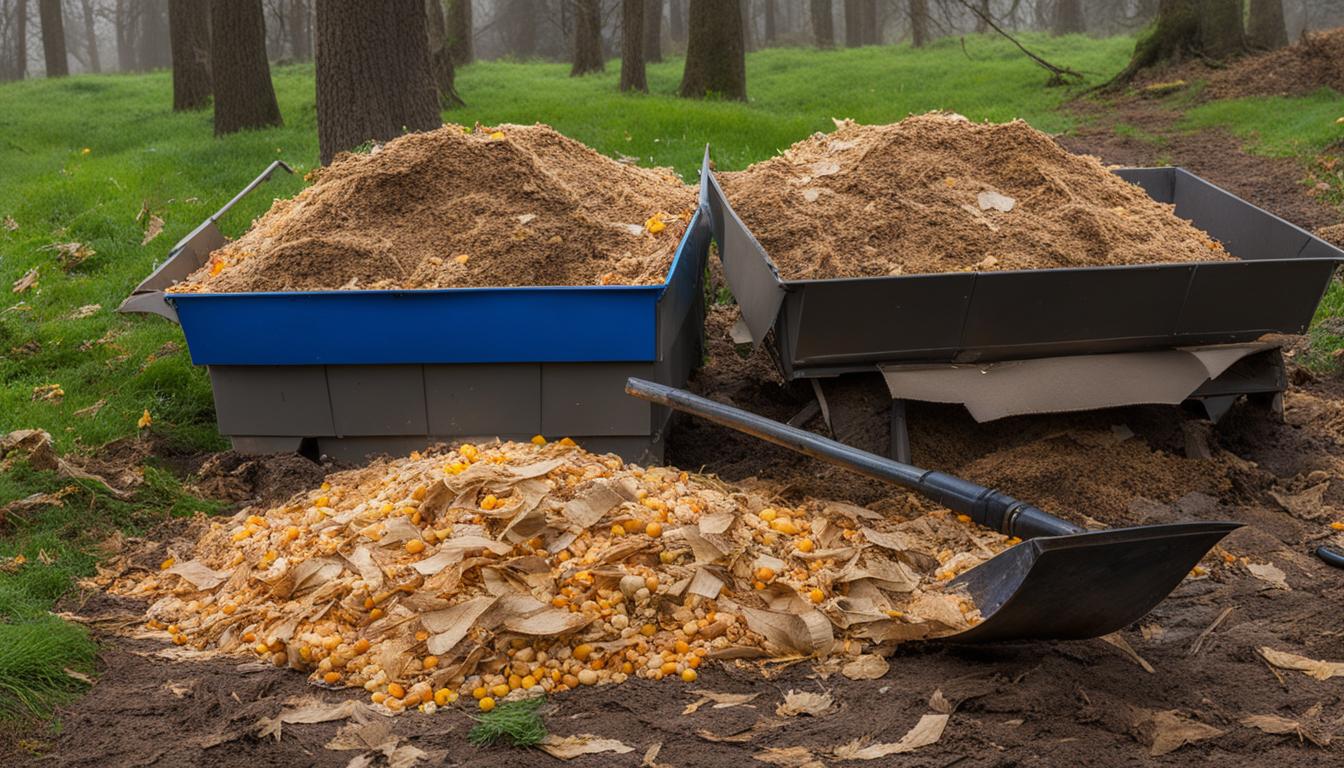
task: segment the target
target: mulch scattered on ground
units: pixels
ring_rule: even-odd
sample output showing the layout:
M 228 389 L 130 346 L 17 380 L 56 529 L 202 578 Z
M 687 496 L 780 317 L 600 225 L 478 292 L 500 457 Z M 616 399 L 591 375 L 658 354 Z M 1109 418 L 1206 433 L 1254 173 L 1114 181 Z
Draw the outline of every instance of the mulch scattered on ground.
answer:
M 1251 55 L 1214 70 L 1201 63 L 1190 66 L 1204 69 L 1207 84 L 1199 96 L 1204 100 L 1239 98 L 1258 96 L 1301 96 L 1325 87 L 1344 92 L 1344 28 L 1304 33 L 1300 40 L 1285 48 Z
M 932 112 L 889 125 L 867 126 L 842 120 L 833 133 L 813 135 L 773 158 L 720 178 L 730 202 L 787 279 L 800 279 L 1204 261 L 1232 259 L 1216 241 L 1105 168 L 1094 158 L 1074 154 L 1020 120 L 1004 124 L 975 123 L 957 115 Z
M 540 285 L 657 284 L 665 280 L 676 246 L 696 204 L 694 191 L 669 169 L 648 169 L 615 161 L 542 125 L 467 129 L 449 124 L 437 130 L 401 137 L 364 153 L 347 153 L 313 174 L 313 183 L 293 198 L 280 200 L 245 235 L 214 252 L 202 268 L 171 290 L 182 292 L 222 292 L 437 288 Z

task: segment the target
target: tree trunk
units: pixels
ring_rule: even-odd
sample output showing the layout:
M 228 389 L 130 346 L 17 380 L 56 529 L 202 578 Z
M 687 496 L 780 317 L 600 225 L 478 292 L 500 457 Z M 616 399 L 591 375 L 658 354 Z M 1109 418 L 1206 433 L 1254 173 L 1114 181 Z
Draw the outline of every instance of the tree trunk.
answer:
M 860 7 L 863 0 L 844 0 L 843 9 L 845 33 L 845 47 L 857 47 L 863 44 L 862 13 Z
M 171 66 L 172 61 L 169 35 L 166 0 L 139 0 L 140 8 L 140 37 L 138 68 L 142 71 L 151 71 Z
M 27 72 L 28 49 L 27 45 L 28 7 L 28 0 L 18 0 L 15 15 L 15 35 L 14 44 L 15 58 L 13 72 L 13 79 L 22 80 L 26 78 Z
M 134 31 L 137 27 L 134 14 L 135 0 L 116 0 L 114 11 L 114 28 L 117 51 L 118 71 L 123 72 L 131 71 L 134 67 L 135 58 L 134 53 Z
M 311 8 L 309 0 L 290 0 L 289 10 L 288 31 L 290 42 L 290 49 L 291 57 L 297 61 L 305 61 L 312 58 L 312 47 Z
M 644 11 L 644 33 L 643 48 L 644 62 L 663 62 L 662 42 L 663 0 L 646 0 Z
M 833 5 L 832 0 L 810 0 L 810 14 L 813 32 L 816 46 L 821 49 L 829 49 L 834 47 Z
M 672 41 L 679 44 L 686 42 L 687 36 L 687 18 L 684 0 L 669 0 L 669 36 Z
M 453 63 L 457 66 L 463 66 L 472 62 L 474 55 L 472 0 L 448 0 L 448 37 L 450 52 L 453 58 Z
M 753 32 L 753 18 L 752 13 L 751 0 L 740 0 L 739 6 L 742 22 L 742 29 L 743 49 L 745 53 L 756 49 Z
M 979 5 L 978 9 L 980 13 L 975 19 L 975 33 L 982 34 L 989 30 L 988 24 L 985 18 L 990 17 L 990 0 L 979 0 Z
M 928 7 L 927 0 L 909 0 L 908 8 L 911 31 L 911 45 L 916 48 L 924 46 L 928 39 Z
M 431 74 L 437 88 L 440 106 L 449 109 L 466 105 L 455 90 L 455 70 L 448 38 L 448 30 L 441 0 L 423 0 L 426 14 L 427 44 Z
M 645 0 L 622 0 L 622 51 L 621 70 L 619 87 L 622 92 L 634 90 L 648 93 L 646 77 L 643 45 L 646 27 L 644 18 Z
M 877 0 L 862 0 L 860 7 L 861 11 L 861 21 L 864 43 L 868 45 L 880 45 L 882 41 L 881 36 L 881 27 L 879 20 L 878 4 Z
M 1204 56 L 1215 59 L 1222 59 L 1237 55 L 1245 50 L 1245 42 L 1242 24 L 1242 9 L 1240 0 L 1200 0 L 1200 51 Z
M 281 125 L 282 121 L 271 80 L 265 46 L 265 33 L 262 0 L 215 0 L 210 3 L 210 62 L 215 99 L 214 110 L 215 135 L 220 136 L 247 129 Z
M 401 135 L 406 131 L 429 131 L 442 125 L 436 87 L 431 73 L 424 0 L 316 0 L 316 107 L 321 164 L 328 164 L 338 152 L 351 150 L 368 141 L 385 141 Z
M 589 73 L 604 71 L 601 31 L 602 22 L 601 9 L 601 0 L 575 0 L 577 15 L 575 21 L 574 54 L 571 76 L 581 76 Z
M 65 76 L 69 74 L 63 22 L 61 0 L 38 0 L 38 4 L 46 75 L 49 78 Z
M 764 4 L 764 29 L 763 38 L 766 47 L 772 46 L 776 43 L 778 31 L 777 28 L 777 0 L 763 0 Z
M 1053 35 L 1080 34 L 1085 32 L 1085 28 L 1083 16 L 1082 0 L 1057 0 L 1052 27 Z
M 85 47 L 88 56 L 89 70 L 94 73 L 101 73 L 101 65 L 95 25 L 95 11 L 92 0 L 82 0 L 82 18 L 84 27 Z
M 1247 30 L 1247 41 L 1251 47 L 1268 50 L 1276 49 L 1287 45 L 1288 41 L 1282 0 L 1250 0 Z
M 535 55 L 537 46 L 537 17 L 530 6 L 532 0 L 500 0 L 500 13 L 504 27 L 507 52 L 519 59 L 527 59 Z
M 747 97 L 743 22 L 739 0 L 689 0 L 688 43 L 683 78 L 679 91 L 680 96 L 688 98 L 701 98 L 711 95 L 745 101 Z
M 189 111 L 203 108 L 208 105 L 211 94 L 211 77 L 209 64 L 210 34 L 209 0 L 169 0 L 169 19 L 171 42 L 174 111 Z

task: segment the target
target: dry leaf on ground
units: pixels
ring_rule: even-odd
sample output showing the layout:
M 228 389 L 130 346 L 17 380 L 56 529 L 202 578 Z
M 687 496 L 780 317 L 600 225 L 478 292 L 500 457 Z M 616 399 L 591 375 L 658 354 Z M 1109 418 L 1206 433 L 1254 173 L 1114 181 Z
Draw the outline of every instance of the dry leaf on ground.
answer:
M 11 216 L 5 216 L 3 220 L 3 226 L 10 231 L 16 231 L 19 229 L 19 225 L 15 219 Z
M 1318 660 L 1286 652 L 1276 650 L 1262 646 L 1258 650 L 1268 663 L 1278 668 L 1291 670 L 1300 671 L 1318 680 L 1325 680 L 1338 676 L 1344 676 L 1344 663 Z
M 836 758 L 842 760 L 874 760 L 894 754 L 910 752 L 922 747 L 936 743 L 942 736 L 950 716 L 945 714 L 926 714 L 896 743 L 873 743 L 862 747 L 859 739 L 835 749 L 833 753 Z
M 147 223 L 144 236 L 141 245 L 146 245 L 156 238 L 162 232 L 164 227 L 164 220 L 156 214 L 151 214 Z
M 783 716 L 794 716 L 801 715 L 820 716 L 830 709 L 834 702 L 830 694 L 789 690 L 785 695 L 784 700 L 776 709 L 776 714 Z
M 1299 742 L 1309 741 L 1318 746 L 1327 746 L 1332 738 L 1327 734 L 1318 734 L 1302 725 L 1299 721 L 1272 714 L 1249 715 L 1240 719 L 1240 723 L 1245 726 L 1257 729 L 1267 734 L 1278 735 L 1292 734 L 1297 736 Z
M 34 267 L 27 272 L 12 284 L 12 293 L 22 293 L 37 285 L 39 274 L 38 268 Z
M 713 703 L 713 709 L 722 709 L 746 704 L 758 697 L 760 693 L 749 693 L 743 694 L 719 692 L 702 689 L 698 689 L 690 692 L 699 696 L 697 700 L 687 705 L 682 711 L 683 715 L 692 714 L 698 710 L 706 704 Z
M 1117 632 L 1100 637 L 1100 639 L 1118 649 L 1148 673 L 1154 673 L 1155 669 L 1143 658 L 1137 653 L 1124 637 Z
M 842 666 L 841 672 L 845 677 L 855 680 L 872 680 L 881 678 L 889 671 L 889 663 L 883 658 L 874 654 L 865 654 Z
M 598 737 L 590 734 L 578 734 L 570 736 L 549 735 L 539 747 L 548 754 L 559 759 L 566 760 L 585 755 L 608 752 L 620 754 L 631 752 L 633 748 L 618 740 Z
M 824 763 L 817 759 L 807 747 L 801 746 L 794 746 L 790 747 L 776 747 L 766 748 L 753 754 L 753 758 L 757 761 L 785 768 L 825 768 Z
M 1137 731 L 1150 745 L 1150 755 L 1155 757 L 1172 752 L 1184 746 L 1200 741 L 1222 736 L 1224 731 L 1193 719 L 1177 710 L 1154 711 L 1135 708 L 1132 713 L 1133 724 Z
M 262 718 L 256 722 L 256 735 L 261 738 L 272 736 L 278 741 L 281 736 L 283 724 L 307 724 L 320 723 L 346 719 L 366 720 L 372 717 L 372 709 L 360 701 L 348 700 L 337 702 L 326 701 L 313 697 L 304 696 L 289 699 L 285 703 L 285 707 L 275 718 Z

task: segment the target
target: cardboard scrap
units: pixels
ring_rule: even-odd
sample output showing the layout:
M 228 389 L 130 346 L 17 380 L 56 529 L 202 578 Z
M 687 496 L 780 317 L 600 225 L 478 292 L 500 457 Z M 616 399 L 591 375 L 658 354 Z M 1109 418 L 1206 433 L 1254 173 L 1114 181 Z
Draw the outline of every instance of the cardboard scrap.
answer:
M 872 743 L 864 746 L 859 739 L 834 749 L 833 754 L 838 760 L 870 760 L 879 759 L 894 754 L 906 753 L 935 743 L 940 740 L 950 717 L 946 714 L 926 714 L 896 743 Z
M 579 734 L 561 737 L 551 734 L 539 746 L 541 750 L 558 759 L 567 760 L 585 755 L 609 752 L 623 754 L 631 752 L 633 748 L 618 740 L 603 738 L 589 734 Z
M 1246 567 L 1251 574 L 1267 584 L 1267 588 L 1290 591 L 1291 589 L 1286 580 L 1286 574 L 1279 568 L 1271 563 L 1249 563 Z
M 1315 679 L 1323 681 L 1338 676 L 1344 676 L 1344 662 L 1332 662 L 1312 659 L 1299 655 L 1281 651 L 1262 646 L 1257 650 L 1265 660 L 1274 667 L 1302 672 Z

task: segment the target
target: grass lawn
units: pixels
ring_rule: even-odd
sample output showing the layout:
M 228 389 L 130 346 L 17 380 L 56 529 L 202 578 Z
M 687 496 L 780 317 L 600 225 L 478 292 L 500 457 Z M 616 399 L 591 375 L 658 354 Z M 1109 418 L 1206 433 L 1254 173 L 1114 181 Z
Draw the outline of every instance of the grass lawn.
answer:
M 305 172 L 317 158 L 312 66 L 288 66 L 273 71 L 285 127 L 215 139 L 209 112 L 172 114 L 170 73 L 82 77 L 0 84 L 0 434 L 23 427 L 48 430 L 61 453 L 89 449 L 137 434 L 136 420 L 148 409 L 160 441 L 183 452 L 221 449 L 207 377 L 190 363 L 178 328 L 158 317 L 115 315 L 112 310 L 180 239 L 275 158 Z M 681 68 L 678 59 L 649 67 L 650 96 L 617 93 L 618 62 L 605 74 L 572 80 L 565 64 L 494 62 L 472 64 L 459 73 L 459 90 L 470 106 L 444 116 L 460 123 L 544 122 L 609 154 L 632 156 L 647 164 L 671 165 L 690 180 L 708 143 L 720 168 L 740 168 L 816 131 L 831 129 L 833 117 L 883 123 L 932 108 L 953 110 L 978 120 L 1025 119 L 1044 131 L 1068 131 L 1073 119 L 1057 107 L 1075 91 L 1044 87 L 1045 73 L 999 37 L 946 39 L 923 50 L 895 47 L 836 50 L 773 49 L 748 56 L 749 103 L 674 99 Z M 122 503 L 92 483 L 79 482 L 62 505 L 24 513 L 0 524 L 0 719 L 48 714 L 51 705 L 78 690 L 78 682 L 62 670 L 89 671 L 94 649 L 83 632 L 48 615 L 53 602 L 97 562 L 96 544 L 115 529 L 137 532 L 168 516 L 210 509 L 215 505 L 190 498 L 165 468 L 150 466 L 134 501 Z M 1124 65 L 1133 45 L 1133 38 L 1025 37 L 1027 45 L 1099 82 Z M 1323 130 L 1295 134 L 1293 111 L 1304 105 L 1329 112 L 1311 99 L 1249 107 L 1237 114 L 1197 112 L 1191 119 L 1274 126 L 1256 139 L 1275 151 L 1297 152 L 1296 134 L 1317 151 L 1327 138 Z M 14 463 L 0 474 L 0 503 L 69 486 L 71 481 Z M 302 178 L 278 176 L 220 222 L 226 234 L 237 235 L 278 196 L 294 194 Z M 9 287 L 36 268 L 37 284 L 18 294 Z M 35 398 L 35 389 L 53 384 L 65 391 L 60 399 Z M 149 221 L 162 219 L 163 232 L 143 245 Z M 78 256 L 63 264 L 59 243 Z

